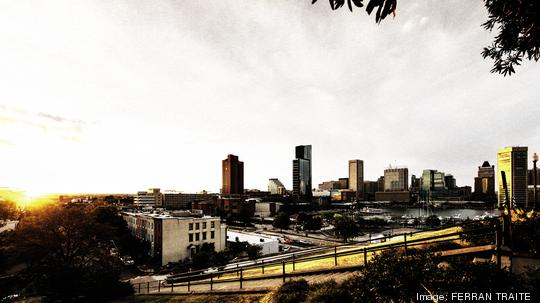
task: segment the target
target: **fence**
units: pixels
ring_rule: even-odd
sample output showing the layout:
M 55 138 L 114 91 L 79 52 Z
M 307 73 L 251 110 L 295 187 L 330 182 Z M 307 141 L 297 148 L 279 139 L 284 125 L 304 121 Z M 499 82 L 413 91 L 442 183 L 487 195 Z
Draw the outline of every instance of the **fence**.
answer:
M 381 237 L 356 243 L 353 247 L 362 244 L 369 244 L 374 241 L 385 241 L 389 238 L 403 237 L 403 241 L 395 243 L 383 243 L 374 247 L 361 247 L 338 251 L 338 249 L 344 249 L 351 246 L 350 244 L 340 245 L 315 251 L 311 250 L 307 255 L 302 251 L 300 256 L 295 253 L 286 259 L 268 262 L 263 261 L 243 266 L 219 271 L 205 274 L 204 271 L 194 271 L 182 274 L 172 275 L 163 280 L 134 284 L 135 294 L 141 294 L 169 292 L 213 291 L 216 285 L 227 283 L 237 285 L 238 289 L 243 289 L 249 281 L 272 280 L 285 282 L 287 278 L 332 272 L 339 272 L 356 270 L 368 264 L 370 258 L 377 253 L 387 250 L 396 249 L 402 249 L 406 255 L 410 249 L 416 246 L 463 240 L 464 235 L 468 238 L 492 236 L 496 243 L 500 244 L 499 237 L 500 229 L 496 223 L 494 227 L 485 227 L 467 231 L 462 231 L 417 239 L 410 239 L 419 232 L 406 233 L 399 235 Z M 323 269 L 297 272 L 297 266 L 303 263 L 312 262 L 319 260 L 328 260 L 329 266 Z M 340 264 L 340 258 L 355 256 L 359 256 L 352 259 L 353 264 Z M 497 260 L 500 261 L 500 246 L 497 245 Z M 317 255 L 309 256 L 313 253 L 320 253 Z

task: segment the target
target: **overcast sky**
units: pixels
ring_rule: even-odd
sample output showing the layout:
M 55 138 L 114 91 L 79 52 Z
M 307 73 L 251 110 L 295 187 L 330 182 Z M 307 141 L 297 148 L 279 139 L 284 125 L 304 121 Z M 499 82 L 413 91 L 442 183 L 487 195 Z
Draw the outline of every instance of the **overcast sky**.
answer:
M 459 0 L 399 1 L 397 16 L 378 24 L 362 10 L 332 12 L 326 0 L 311 5 L 311 0 L 83 1 L 0 1 L 0 185 L 27 189 L 34 192 L 133 192 L 151 187 L 189 191 L 218 191 L 221 186 L 221 161 L 231 152 L 245 162 L 245 188 L 267 189 L 268 178 L 278 178 L 291 190 L 294 145 L 309 144 L 313 146 L 313 184 L 346 176 L 348 159 L 364 159 L 366 180 L 376 180 L 388 165 L 408 166 L 410 174 L 420 175 L 423 169 L 437 169 L 455 175 L 458 185 L 472 185 L 478 167 L 485 159 L 495 165 L 497 148 L 512 145 L 529 146 L 529 154 L 540 149 L 540 84 L 540 63 L 525 63 L 511 78 L 489 73 L 492 62 L 481 59 L 480 50 L 489 44 L 493 35 L 480 28 L 487 16 L 482 1 Z

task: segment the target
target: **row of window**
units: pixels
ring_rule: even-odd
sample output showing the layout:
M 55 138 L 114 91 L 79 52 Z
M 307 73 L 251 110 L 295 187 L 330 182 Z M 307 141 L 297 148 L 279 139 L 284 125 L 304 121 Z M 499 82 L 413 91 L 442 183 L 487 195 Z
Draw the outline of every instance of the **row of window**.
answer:
M 195 223 L 195 231 L 200 229 L 200 223 Z M 207 222 L 202 222 L 202 229 L 206 229 L 207 227 Z M 193 230 L 194 224 L 194 223 L 189 223 L 189 230 Z M 210 227 L 213 228 L 215 228 L 215 221 L 211 221 Z
M 196 234 L 190 233 L 189 236 L 189 242 L 193 242 L 194 238 L 194 234 L 195 236 L 195 241 L 200 241 L 200 236 L 202 233 L 202 239 L 204 242 L 207 238 L 207 232 L 204 232 L 200 233 L 194 233 Z M 210 239 L 214 239 L 215 237 L 215 233 L 216 232 L 212 231 L 210 233 Z

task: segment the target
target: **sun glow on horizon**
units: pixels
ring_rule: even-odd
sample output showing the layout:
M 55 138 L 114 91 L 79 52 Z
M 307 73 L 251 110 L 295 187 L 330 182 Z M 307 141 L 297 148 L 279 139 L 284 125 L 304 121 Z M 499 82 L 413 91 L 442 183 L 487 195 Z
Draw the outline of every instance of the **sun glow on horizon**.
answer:
M 22 210 L 39 207 L 49 204 L 53 203 L 58 200 L 56 200 L 53 194 L 48 193 L 40 191 L 31 190 L 11 189 L 0 189 L 0 197 L 6 200 L 15 202 L 18 208 Z

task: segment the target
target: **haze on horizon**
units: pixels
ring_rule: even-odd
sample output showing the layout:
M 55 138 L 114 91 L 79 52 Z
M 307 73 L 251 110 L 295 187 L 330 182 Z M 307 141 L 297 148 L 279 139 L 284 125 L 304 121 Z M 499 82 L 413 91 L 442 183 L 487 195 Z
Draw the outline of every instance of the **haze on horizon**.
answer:
M 492 62 L 481 58 L 480 51 L 491 42 L 492 35 L 479 26 L 487 19 L 482 1 L 400 1 L 396 18 L 389 18 L 378 25 L 363 10 L 331 12 L 327 2 L 274 0 L 174 1 L 10 1 L 0 2 L 0 168 L 0 185 L 40 192 L 134 192 L 151 187 L 187 191 L 218 191 L 221 186 L 221 161 L 229 154 L 238 155 L 245 164 L 245 188 L 267 189 L 268 178 L 279 178 L 289 190 L 292 186 L 292 163 L 295 145 L 313 145 L 313 184 L 346 176 L 348 159 L 364 159 L 366 180 L 376 180 L 390 164 L 409 167 L 409 174 L 419 175 L 423 169 L 436 169 L 455 175 L 458 185 L 472 185 L 479 165 L 485 160 L 496 165 L 496 149 L 512 145 L 529 146 L 529 154 L 540 152 L 539 131 L 540 64 L 525 62 L 511 78 L 489 73 Z

